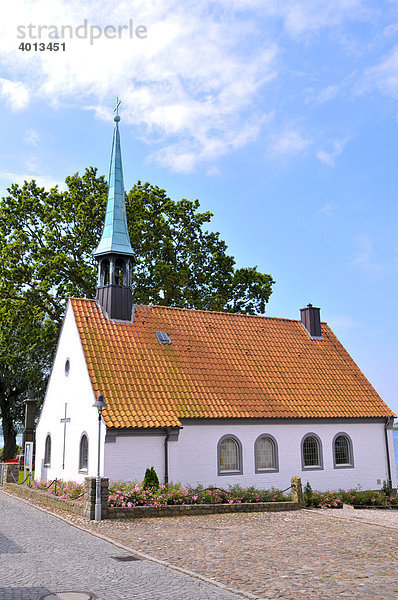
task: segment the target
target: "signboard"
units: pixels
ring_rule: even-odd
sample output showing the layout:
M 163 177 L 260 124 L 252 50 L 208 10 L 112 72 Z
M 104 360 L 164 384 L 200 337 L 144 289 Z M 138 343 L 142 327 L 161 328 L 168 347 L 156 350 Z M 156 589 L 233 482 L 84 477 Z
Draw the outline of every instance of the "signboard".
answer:
M 32 471 L 33 463 L 33 442 L 25 442 L 24 466 L 24 479 L 25 479 L 27 471 L 31 472 Z

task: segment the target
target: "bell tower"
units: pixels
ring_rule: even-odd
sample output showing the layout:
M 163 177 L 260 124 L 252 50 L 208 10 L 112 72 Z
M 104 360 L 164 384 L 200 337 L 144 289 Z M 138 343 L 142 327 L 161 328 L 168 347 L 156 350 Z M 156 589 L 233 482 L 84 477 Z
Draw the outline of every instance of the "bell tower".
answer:
M 120 117 L 118 111 L 121 102 L 117 99 L 114 118 L 115 124 L 109 174 L 109 187 L 103 232 L 97 248 L 93 254 L 98 263 L 98 275 L 96 299 L 110 319 L 131 320 L 132 312 L 131 271 L 131 263 L 133 256 L 133 252 L 130 242 L 128 230 L 125 203 L 119 128 Z

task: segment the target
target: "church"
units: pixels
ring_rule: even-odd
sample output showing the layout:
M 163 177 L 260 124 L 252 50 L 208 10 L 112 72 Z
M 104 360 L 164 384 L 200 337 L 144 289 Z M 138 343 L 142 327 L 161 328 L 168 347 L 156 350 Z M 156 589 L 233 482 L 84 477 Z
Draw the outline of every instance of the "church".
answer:
M 360 487 L 364 489 L 380 489 L 385 481 L 397 487 L 392 435 L 394 414 L 382 400 L 325 322 L 321 322 L 320 309 L 309 304 L 301 309 L 298 320 L 135 304 L 131 288 L 131 267 L 133 256 L 127 225 L 119 129 L 120 116 L 116 113 L 109 177 L 109 188 L 103 233 L 94 254 L 99 266 L 96 299 L 70 298 L 68 304 L 45 397 L 36 431 L 36 480 L 59 479 L 81 481 L 87 476 L 96 476 L 99 455 L 100 474 L 113 480 L 142 481 L 147 467 L 154 466 L 161 482 L 224 487 L 235 485 L 287 489 L 294 474 L 318 490 Z M 100 415 L 93 405 L 100 394 L 106 404 Z

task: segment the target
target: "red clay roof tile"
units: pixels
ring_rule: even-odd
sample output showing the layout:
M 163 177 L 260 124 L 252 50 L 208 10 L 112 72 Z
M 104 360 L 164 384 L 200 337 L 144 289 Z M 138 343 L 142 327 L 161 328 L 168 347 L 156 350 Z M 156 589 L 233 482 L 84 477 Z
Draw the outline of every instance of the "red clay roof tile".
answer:
M 387 417 L 393 415 L 326 324 L 322 323 L 323 340 L 312 340 L 298 321 L 286 319 L 140 305 L 136 306 L 134 323 L 108 321 L 93 300 L 71 299 L 93 389 L 104 394 L 108 407 L 103 412 L 106 425 L 117 427 L 156 427 L 179 426 L 182 418 L 264 418 Z M 172 344 L 159 344 L 154 334 L 159 330 L 168 332 Z

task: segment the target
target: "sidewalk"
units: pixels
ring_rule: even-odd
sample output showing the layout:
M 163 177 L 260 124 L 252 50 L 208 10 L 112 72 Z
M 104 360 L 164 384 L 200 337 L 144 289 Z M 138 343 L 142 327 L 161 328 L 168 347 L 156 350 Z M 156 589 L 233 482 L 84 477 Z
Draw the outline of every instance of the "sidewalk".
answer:
M 119 562 L 112 557 L 125 556 L 128 552 L 77 528 L 20 500 L 0 492 L 0 600 L 38 600 L 47 594 L 58 592 L 85 592 L 86 599 L 92 594 L 99 600 L 156 600 L 160 599 L 175 600 L 242 600 L 240 596 L 148 560 L 138 560 L 130 562 Z M 77 596 L 69 595 L 72 600 L 79 600 Z

